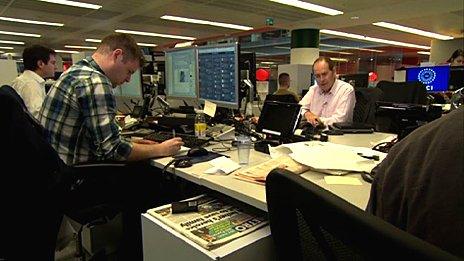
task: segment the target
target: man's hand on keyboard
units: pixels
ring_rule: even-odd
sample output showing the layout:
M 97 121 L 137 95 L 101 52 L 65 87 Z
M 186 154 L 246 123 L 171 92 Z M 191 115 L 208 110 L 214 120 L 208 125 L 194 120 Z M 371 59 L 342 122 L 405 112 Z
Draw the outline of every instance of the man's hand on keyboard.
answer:
M 168 156 L 176 154 L 184 144 L 184 143 L 181 138 L 177 137 L 165 141 L 160 144 L 160 145 L 162 149 L 163 156 Z

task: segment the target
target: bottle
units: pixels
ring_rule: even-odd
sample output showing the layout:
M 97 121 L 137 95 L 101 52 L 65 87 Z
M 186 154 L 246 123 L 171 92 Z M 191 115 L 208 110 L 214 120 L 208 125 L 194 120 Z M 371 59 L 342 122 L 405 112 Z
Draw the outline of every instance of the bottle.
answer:
M 201 113 L 197 113 L 195 119 L 195 126 L 194 124 L 195 133 L 196 137 L 202 138 L 206 137 L 206 130 L 207 126 L 204 114 L 202 113 L 204 112 L 199 112 Z

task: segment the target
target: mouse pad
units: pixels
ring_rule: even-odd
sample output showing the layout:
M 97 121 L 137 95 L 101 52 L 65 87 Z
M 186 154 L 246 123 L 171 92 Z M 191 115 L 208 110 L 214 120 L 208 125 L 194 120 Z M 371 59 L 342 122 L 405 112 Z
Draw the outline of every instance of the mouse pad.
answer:
M 190 157 L 186 155 L 184 155 L 174 156 L 175 159 L 189 159 L 192 164 L 209 161 L 216 158 L 223 156 L 225 155 L 213 152 L 208 152 L 208 154 L 203 156 L 195 157 Z

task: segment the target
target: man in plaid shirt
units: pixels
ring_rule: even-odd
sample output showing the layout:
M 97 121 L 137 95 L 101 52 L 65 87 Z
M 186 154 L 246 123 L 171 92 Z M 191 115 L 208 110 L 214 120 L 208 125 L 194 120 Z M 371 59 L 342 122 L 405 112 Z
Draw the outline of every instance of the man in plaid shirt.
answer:
M 121 138 L 116 119 L 116 101 L 111 89 L 130 80 L 131 75 L 143 65 L 143 55 L 133 38 L 128 35 L 116 33 L 105 37 L 93 55 L 80 61 L 69 68 L 52 87 L 41 108 L 39 118 L 40 122 L 49 133 L 49 141 L 64 162 L 69 165 L 74 165 L 79 163 L 109 160 L 128 161 L 136 161 L 175 154 L 183 144 L 181 138 L 174 138 L 161 143 L 149 141 L 129 141 Z M 119 252 L 122 260 L 142 260 L 142 248 L 140 214 L 165 200 L 167 189 L 160 174 L 154 167 L 147 166 L 142 164 L 130 165 L 111 175 L 94 175 L 85 179 L 84 186 L 79 186 L 71 191 L 66 199 L 67 207 L 80 209 L 86 206 L 93 206 L 101 204 L 109 204 L 122 212 L 123 222 L 123 243 Z
M 112 92 L 112 88 L 129 81 L 132 74 L 143 65 L 143 56 L 135 41 L 128 35 L 115 33 L 104 38 L 96 51 L 93 55 L 82 60 L 70 67 L 58 80 L 52 87 L 43 104 L 39 118 L 42 125 L 49 131 L 51 144 L 66 164 L 71 165 L 83 162 L 107 160 L 134 161 L 175 154 L 183 144 L 180 138 L 174 138 L 161 143 L 143 140 L 130 142 L 121 138 L 119 129 L 115 118 L 117 109 L 115 98 Z

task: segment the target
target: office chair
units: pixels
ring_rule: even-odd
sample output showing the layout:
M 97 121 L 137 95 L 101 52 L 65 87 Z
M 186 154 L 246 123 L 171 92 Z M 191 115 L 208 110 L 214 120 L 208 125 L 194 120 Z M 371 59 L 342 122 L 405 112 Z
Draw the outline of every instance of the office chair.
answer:
M 420 82 L 398 82 L 380 81 L 376 87 L 382 90 L 383 94 L 379 101 L 382 101 L 400 103 L 423 104 L 428 104 L 427 91 L 425 85 Z
M 3 243 L 0 247 L 0 259 L 22 259 L 27 260 L 32 254 L 36 260 L 53 260 L 57 235 L 63 215 L 71 213 L 75 216 L 79 216 L 81 221 L 87 223 L 102 217 L 110 217 L 115 214 L 113 208 L 98 206 L 87 206 L 80 208 L 68 207 L 69 193 L 78 188 L 87 175 L 104 175 L 104 170 L 112 171 L 124 164 L 109 164 L 94 166 L 69 167 L 61 160 L 56 152 L 45 139 L 45 131 L 37 120 L 30 115 L 21 97 L 9 86 L 0 86 L 0 137 L 2 141 L 2 148 L 0 154 L 3 169 L 13 170 L 8 173 L 4 171 L 0 177 L 0 197 L 2 208 L 2 214 L 0 218 L 0 237 Z
M 271 232 L 274 242 L 277 254 L 280 260 L 459 260 L 458 258 L 408 233 L 403 231 L 384 221 L 361 210 L 340 198 L 314 184 L 291 172 L 283 169 L 273 169 L 267 177 L 266 182 L 266 195 Z
M 280 95 L 271 94 L 267 94 L 265 100 L 266 101 L 276 101 L 288 103 L 298 103 L 298 102 L 294 96 L 290 94 Z
M 353 114 L 353 122 L 370 124 L 375 125 L 375 118 L 376 106 L 375 102 L 379 100 L 382 97 L 383 93 L 379 88 L 355 88 L 355 93 L 356 101 Z

